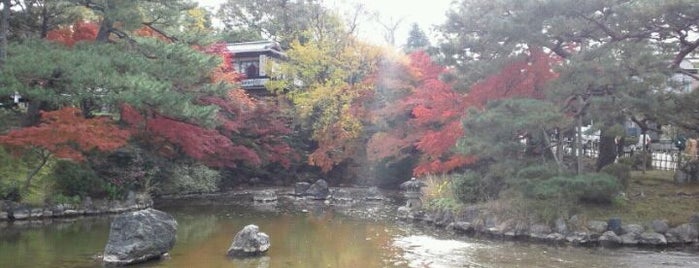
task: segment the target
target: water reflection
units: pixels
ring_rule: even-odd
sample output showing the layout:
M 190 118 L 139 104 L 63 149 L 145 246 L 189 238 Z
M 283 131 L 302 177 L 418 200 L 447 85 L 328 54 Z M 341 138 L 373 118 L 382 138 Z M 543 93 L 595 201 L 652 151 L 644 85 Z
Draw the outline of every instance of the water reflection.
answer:
M 333 212 L 328 206 L 308 207 L 305 214 L 298 208 L 279 213 L 275 208 L 258 211 L 236 205 L 196 204 L 185 203 L 159 208 L 172 214 L 178 220 L 178 235 L 176 245 L 167 259 L 139 265 L 134 267 L 370 267 L 598 267 L 699 267 L 699 256 L 696 249 L 681 251 L 659 251 L 630 249 L 608 250 L 597 248 L 553 247 L 544 245 L 501 241 L 487 241 L 464 238 L 454 239 L 440 232 L 405 224 L 387 223 L 377 219 L 361 220 Z M 100 263 L 92 259 L 102 251 L 107 239 L 110 217 L 99 217 L 45 225 L 26 224 L 0 228 L 0 267 L 101 267 Z M 235 233 L 248 224 L 255 224 L 270 237 L 272 245 L 265 258 L 250 259 L 230 259 L 225 255 Z

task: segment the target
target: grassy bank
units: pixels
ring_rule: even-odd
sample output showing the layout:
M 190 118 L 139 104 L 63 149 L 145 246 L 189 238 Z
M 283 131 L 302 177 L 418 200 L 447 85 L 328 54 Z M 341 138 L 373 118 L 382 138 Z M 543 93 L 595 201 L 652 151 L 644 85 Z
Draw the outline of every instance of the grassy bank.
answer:
M 525 198 L 520 192 L 509 190 L 501 192 L 498 199 L 478 204 L 489 212 L 507 218 L 527 222 L 541 222 L 552 223 L 558 218 L 567 219 L 574 215 L 583 220 L 606 220 L 613 217 L 618 217 L 625 223 L 635 223 L 644 224 L 657 219 L 666 220 L 672 226 L 688 222 L 689 217 L 699 212 L 699 184 L 676 185 L 673 180 L 674 172 L 653 170 L 645 172 L 633 171 L 627 189 L 621 194 L 613 199 L 611 203 L 587 203 L 569 200 L 539 200 Z M 460 203 L 449 189 L 450 185 L 444 177 L 429 177 L 424 181 L 429 185 L 424 189 L 425 197 L 425 204 L 428 209 L 447 209 L 458 210 L 465 205 Z
M 624 196 L 617 198 L 612 205 L 586 205 L 581 208 L 581 212 L 590 218 L 599 219 L 606 219 L 610 217 L 618 217 L 627 222 L 645 223 L 655 219 L 664 219 L 669 221 L 670 225 L 675 225 L 687 222 L 690 216 L 695 213 L 699 213 L 699 184 L 676 185 L 673 180 L 673 172 L 652 170 L 644 173 L 637 171 L 632 172 L 632 177 Z

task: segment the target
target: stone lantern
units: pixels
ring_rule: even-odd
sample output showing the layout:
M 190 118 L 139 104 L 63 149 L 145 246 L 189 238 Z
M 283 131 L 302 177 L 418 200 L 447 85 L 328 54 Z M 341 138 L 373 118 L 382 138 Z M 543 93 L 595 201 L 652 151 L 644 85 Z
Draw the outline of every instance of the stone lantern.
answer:
M 403 183 L 400 186 L 401 189 L 405 190 L 404 194 L 407 200 L 405 208 L 411 211 L 419 211 L 422 207 L 421 195 L 422 196 L 421 188 L 428 186 L 424 182 L 420 181 L 414 177 L 409 180 Z

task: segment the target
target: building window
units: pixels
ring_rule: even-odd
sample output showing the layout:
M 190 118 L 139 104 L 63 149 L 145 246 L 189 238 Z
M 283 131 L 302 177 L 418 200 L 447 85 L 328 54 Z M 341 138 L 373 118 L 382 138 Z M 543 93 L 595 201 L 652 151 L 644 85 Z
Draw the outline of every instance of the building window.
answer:
M 239 60 L 235 60 L 236 64 L 235 65 L 236 72 L 243 74 L 245 74 L 247 78 L 251 78 L 258 77 L 259 75 L 258 59 L 243 59 Z

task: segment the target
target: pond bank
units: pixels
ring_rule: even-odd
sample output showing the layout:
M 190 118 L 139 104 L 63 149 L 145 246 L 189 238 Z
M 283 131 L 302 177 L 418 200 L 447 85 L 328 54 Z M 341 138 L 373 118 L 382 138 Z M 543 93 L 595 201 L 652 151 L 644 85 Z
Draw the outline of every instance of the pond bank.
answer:
M 502 215 L 497 215 L 480 206 L 472 206 L 466 207 L 457 212 L 442 210 L 407 212 L 399 212 L 398 207 L 406 202 L 399 191 L 379 191 L 375 188 L 330 188 L 330 195 L 323 199 L 299 196 L 292 187 L 275 187 L 273 188 L 258 188 L 210 194 L 196 194 L 160 197 L 155 200 L 156 204 L 177 203 L 185 203 L 191 200 L 204 200 L 213 204 L 251 204 L 253 209 L 265 211 L 287 212 L 291 211 L 313 213 L 331 208 L 339 213 L 362 219 L 414 223 L 419 226 L 446 230 L 454 236 L 463 236 L 554 244 L 559 245 L 618 247 L 622 246 L 662 248 L 667 247 L 680 247 L 699 248 L 699 233 L 696 229 L 699 225 L 699 215 L 694 216 L 685 223 L 675 226 L 669 226 L 664 221 L 654 221 L 644 224 L 594 220 L 587 220 L 577 216 L 566 219 L 559 219 L 552 225 L 522 221 Z M 115 214 L 152 207 L 154 201 L 145 195 L 132 194 L 124 201 L 91 200 L 88 198 L 78 205 L 62 204 L 40 207 L 35 207 L 11 202 L 3 201 L 0 213 L 0 225 L 5 225 L 9 223 L 18 224 L 97 215 Z
M 67 219 L 79 217 L 121 213 L 149 208 L 153 206 L 153 201 L 147 194 L 137 194 L 132 192 L 123 200 L 93 200 L 87 196 L 80 204 L 61 203 L 59 204 L 49 204 L 41 206 L 14 202 L 10 201 L 0 200 L 0 223 L 6 223 L 11 222 L 19 224 L 23 222 L 40 221 L 55 219 Z
M 581 216 L 574 216 L 569 219 L 558 219 L 551 225 L 524 221 L 498 214 L 476 205 L 466 207 L 457 212 L 446 210 L 423 210 L 415 212 L 400 211 L 398 207 L 406 203 L 401 191 L 382 191 L 378 193 L 375 188 L 331 188 L 329 196 L 325 199 L 299 196 L 292 188 L 272 188 L 252 189 L 218 194 L 179 196 L 170 196 L 155 202 L 171 202 L 176 200 L 206 198 L 211 202 L 235 202 L 250 203 L 259 210 L 279 210 L 311 212 L 331 207 L 338 212 L 349 216 L 372 220 L 400 221 L 448 231 L 454 236 L 465 235 L 471 237 L 520 241 L 558 245 L 567 244 L 575 246 L 602 247 L 680 248 L 699 248 L 699 213 L 691 217 L 686 223 L 670 227 L 666 221 L 658 220 L 647 223 L 622 223 L 619 219 L 599 220 L 589 220 Z M 272 196 L 271 202 L 255 202 Z

